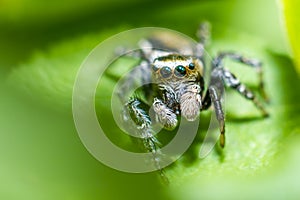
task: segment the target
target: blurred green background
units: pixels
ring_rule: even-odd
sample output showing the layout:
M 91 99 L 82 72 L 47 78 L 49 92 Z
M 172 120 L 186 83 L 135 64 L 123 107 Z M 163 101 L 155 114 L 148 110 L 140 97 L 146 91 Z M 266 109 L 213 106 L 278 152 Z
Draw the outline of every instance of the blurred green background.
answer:
M 289 45 L 289 40 L 297 53 L 297 30 L 296 12 L 289 12 L 290 8 L 295 10 L 295 6 L 286 7 L 286 17 L 289 30 L 286 35 L 285 22 L 279 1 L 271 0 L 192 0 L 188 1 L 112 0 L 43 1 L 33 0 L 1 0 L 0 5 L 0 135 L 0 199 L 73 199 L 200 199 L 296 199 L 300 196 L 299 185 L 300 150 L 299 101 L 300 96 L 299 79 Z M 251 104 L 232 92 L 228 91 L 227 104 L 227 146 L 222 154 L 217 149 L 204 160 L 197 159 L 194 154 L 199 147 L 197 140 L 193 146 L 181 159 L 165 170 L 171 182 L 170 186 L 163 185 L 156 173 L 142 174 L 128 174 L 116 171 L 103 165 L 91 156 L 83 146 L 77 134 L 73 123 L 71 106 L 72 88 L 77 71 L 85 58 L 94 47 L 105 39 L 121 31 L 144 26 L 158 26 L 173 29 L 194 37 L 197 26 L 203 19 L 212 22 L 213 32 L 212 45 L 209 49 L 212 55 L 221 50 L 234 50 L 250 56 L 259 58 L 264 62 L 266 87 L 272 100 L 267 107 L 272 117 L 260 120 L 259 113 Z M 256 78 L 251 70 L 226 61 L 242 79 L 255 89 Z M 97 110 L 105 109 L 103 102 L 108 101 L 107 95 L 102 93 L 96 97 L 102 101 L 97 103 Z M 104 122 L 109 126 L 109 116 Z M 288 5 L 294 1 L 284 1 Z

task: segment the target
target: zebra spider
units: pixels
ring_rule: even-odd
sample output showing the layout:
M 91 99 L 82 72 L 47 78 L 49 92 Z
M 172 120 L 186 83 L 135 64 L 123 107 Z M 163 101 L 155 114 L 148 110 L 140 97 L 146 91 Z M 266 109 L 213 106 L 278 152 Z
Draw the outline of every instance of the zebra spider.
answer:
M 198 41 L 196 48 L 190 49 L 191 55 L 186 55 L 186 50 L 157 38 L 149 38 L 140 42 L 141 49 L 138 56 L 141 60 L 121 85 L 119 96 L 124 105 L 123 119 L 126 121 L 131 118 L 137 128 L 142 139 L 142 143 L 145 149 L 153 154 L 156 166 L 160 170 L 159 161 L 155 158 L 158 151 L 159 142 L 155 136 L 152 129 L 153 119 L 150 118 L 149 109 L 151 107 L 155 114 L 154 120 L 159 123 L 167 130 L 172 130 L 177 127 L 179 117 L 182 117 L 189 121 L 194 121 L 202 111 L 206 110 L 213 106 L 219 124 L 220 134 L 220 146 L 224 148 L 225 142 L 225 121 L 221 100 L 223 84 L 233 89 L 245 98 L 253 102 L 256 107 L 261 111 L 264 116 L 268 115 L 266 110 L 256 97 L 253 92 L 237 79 L 235 75 L 223 66 L 223 59 L 228 58 L 254 68 L 258 73 L 260 80 L 259 87 L 264 97 L 264 92 L 262 76 L 262 65 L 258 60 L 246 58 L 237 53 L 227 52 L 221 53 L 212 59 L 210 77 L 210 83 L 204 82 L 204 72 L 207 64 L 204 61 L 204 49 L 210 37 L 210 27 L 208 23 L 204 23 L 199 26 L 197 33 Z M 150 84 L 142 84 L 142 96 L 133 94 L 129 99 L 123 95 L 128 92 L 130 87 L 135 84 L 137 77 L 141 83 L 152 83 Z M 144 48 L 147 46 L 152 48 Z

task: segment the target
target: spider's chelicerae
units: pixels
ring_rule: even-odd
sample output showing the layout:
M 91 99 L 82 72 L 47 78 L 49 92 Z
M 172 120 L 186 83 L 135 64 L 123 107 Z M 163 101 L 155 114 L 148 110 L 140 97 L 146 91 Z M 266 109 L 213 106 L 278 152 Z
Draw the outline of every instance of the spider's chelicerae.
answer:
M 209 27 L 209 23 L 202 23 L 198 29 L 197 36 L 199 41 L 195 49 L 190 49 L 191 55 L 186 55 L 187 49 L 183 49 L 175 45 L 176 40 L 173 45 L 156 38 L 150 38 L 141 42 L 141 50 L 139 54 L 141 61 L 132 71 L 122 84 L 119 96 L 125 105 L 124 120 L 128 120 L 130 115 L 141 135 L 142 142 L 147 151 L 152 152 L 155 158 L 158 148 L 158 141 L 153 133 L 152 126 L 153 121 L 150 119 L 148 108 L 152 107 L 155 114 L 155 120 L 161 124 L 165 129 L 172 130 L 178 125 L 178 120 L 180 116 L 189 121 L 193 121 L 199 116 L 200 112 L 213 106 L 219 123 L 220 135 L 220 146 L 224 148 L 225 142 L 225 128 L 224 113 L 221 102 L 222 88 L 223 84 L 233 89 L 245 98 L 253 102 L 256 107 L 261 111 L 264 116 L 268 115 L 262 104 L 258 100 L 252 91 L 239 81 L 229 70 L 225 68 L 222 61 L 226 58 L 245 64 L 253 68 L 258 72 L 260 80 L 260 89 L 264 95 L 261 63 L 257 60 L 244 57 L 237 53 L 227 52 L 221 53 L 212 59 L 210 78 L 210 82 L 206 83 L 203 78 L 205 69 L 204 56 L 204 48 L 210 35 Z M 123 95 L 139 78 L 141 83 L 147 83 L 142 87 L 143 98 L 139 95 L 133 95 L 128 99 Z

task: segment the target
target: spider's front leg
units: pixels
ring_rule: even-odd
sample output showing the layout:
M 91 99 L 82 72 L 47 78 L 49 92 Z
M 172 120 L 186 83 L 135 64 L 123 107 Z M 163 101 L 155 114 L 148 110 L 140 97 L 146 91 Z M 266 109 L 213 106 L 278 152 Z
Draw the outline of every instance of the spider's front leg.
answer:
M 223 149 L 225 145 L 225 118 L 223 110 L 221 101 L 222 95 L 222 88 L 221 88 L 216 84 L 210 86 L 203 100 L 203 109 L 206 109 L 210 107 L 210 106 L 212 102 L 216 115 L 217 119 L 219 123 L 220 135 L 220 145 Z
M 225 145 L 225 117 L 222 105 L 222 96 L 224 92 L 224 88 L 223 83 L 221 77 L 219 73 L 216 73 L 216 70 L 214 70 L 211 75 L 211 80 L 210 85 L 207 90 L 203 98 L 202 99 L 202 103 L 201 110 L 206 110 L 210 108 L 212 104 L 219 124 L 220 134 L 220 145 L 223 149 Z
M 161 176 L 167 183 L 168 181 L 160 164 L 159 154 L 160 156 L 159 146 L 159 142 L 153 133 L 151 120 L 147 112 L 143 109 L 143 105 L 142 101 L 137 98 L 132 98 L 125 106 L 131 117 L 131 118 L 137 126 L 139 136 L 142 142 L 142 144 L 145 149 L 146 150 L 151 153 L 153 157 L 153 161 L 157 170 L 159 170 Z M 126 120 L 127 116 L 125 113 L 124 117 Z

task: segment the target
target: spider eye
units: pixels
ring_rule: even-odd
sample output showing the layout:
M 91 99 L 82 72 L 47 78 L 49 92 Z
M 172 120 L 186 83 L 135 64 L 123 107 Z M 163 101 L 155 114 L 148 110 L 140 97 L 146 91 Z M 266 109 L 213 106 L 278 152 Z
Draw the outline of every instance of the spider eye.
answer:
M 189 69 L 192 70 L 195 68 L 195 64 L 194 63 L 190 63 L 189 65 Z
M 159 68 L 155 65 L 152 65 L 152 70 L 155 72 L 157 72 Z
M 179 77 L 182 77 L 186 75 L 186 68 L 184 66 L 180 65 L 179 65 L 175 67 L 175 75 Z
M 165 66 L 160 69 L 160 73 L 163 78 L 167 78 L 171 76 L 172 75 L 172 71 L 170 67 L 166 66 Z

